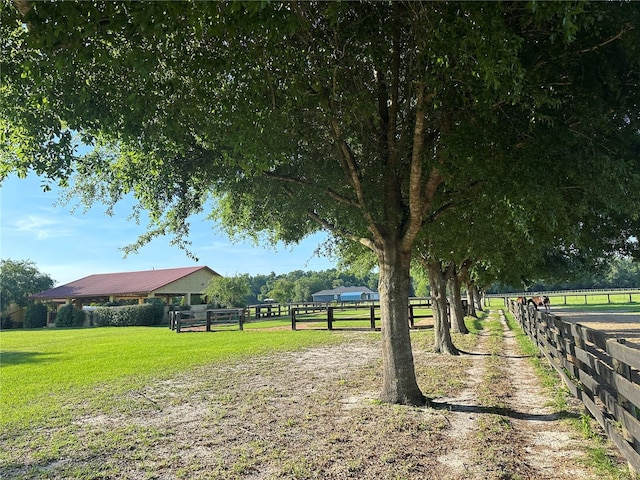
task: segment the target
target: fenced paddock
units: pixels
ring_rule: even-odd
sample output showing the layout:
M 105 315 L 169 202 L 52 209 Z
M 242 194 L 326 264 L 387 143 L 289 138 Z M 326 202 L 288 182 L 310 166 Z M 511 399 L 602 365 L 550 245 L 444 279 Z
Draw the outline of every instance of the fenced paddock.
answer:
M 640 346 L 583 325 L 564 321 L 554 315 L 508 300 L 508 307 L 526 333 L 535 343 L 566 384 L 571 393 L 583 403 L 627 460 L 631 469 L 636 472 L 640 471 Z
M 290 313 L 292 330 L 296 330 L 300 327 L 307 328 L 317 328 L 321 324 L 326 324 L 327 330 L 344 329 L 367 329 L 376 330 L 380 328 L 380 304 L 368 302 L 364 305 L 355 304 L 349 305 L 324 305 L 292 307 Z M 424 299 L 420 301 L 413 299 L 408 305 L 409 326 L 416 329 L 416 323 L 423 319 L 429 319 L 433 317 L 430 300 Z
M 184 331 L 194 331 L 203 330 L 209 332 L 213 330 L 226 329 L 237 326 L 239 330 L 243 330 L 245 315 L 245 309 L 240 308 L 234 309 L 209 309 L 201 314 L 188 311 L 173 311 L 169 312 L 169 328 L 177 333 Z
M 627 303 L 640 302 L 640 288 L 614 288 L 612 289 L 588 289 L 533 292 L 519 292 L 504 294 L 486 294 L 484 297 L 484 306 L 506 306 L 509 299 L 514 299 L 518 297 L 549 296 L 552 305 L 569 305 L 604 304 Z

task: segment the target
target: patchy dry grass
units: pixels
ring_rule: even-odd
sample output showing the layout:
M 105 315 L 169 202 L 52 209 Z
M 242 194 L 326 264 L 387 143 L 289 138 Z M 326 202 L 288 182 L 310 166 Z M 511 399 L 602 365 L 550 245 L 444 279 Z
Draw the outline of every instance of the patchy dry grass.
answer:
M 259 479 L 299 479 L 426 480 L 547 479 L 525 461 L 530 447 L 520 428 L 513 427 L 506 398 L 513 393 L 509 381 L 503 381 L 510 361 L 499 353 L 500 333 L 491 319 L 477 321 L 471 335 L 453 337 L 457 347 L 474 354 L 451 357 L 432 354 L 433 336 L 429 330 L 412 331 L 418 381 L 425 394 L 435 401 L 432 407 L 418 408 L 384 404 L 376 399 L 381 386 L 380 367 L 380 334 L 365 332 L 340 332 L 341 342 L 307 347 L 296 351 L 271 352 L 210 362 L 111 392 L 107 383 L 89 387 L 103 400 L 75 406 L 76 395 L 58 405 L 69 412 L 67 423 L 39 424 L 0 434 L 0 478 L 31 479 Z M 594 478 L 556 469 L 554 479 Z M 455 399 L 477 389 L 482 392 L 470 398 L 467 408 Z M 459 445 L 453 446 L 454 434 Z

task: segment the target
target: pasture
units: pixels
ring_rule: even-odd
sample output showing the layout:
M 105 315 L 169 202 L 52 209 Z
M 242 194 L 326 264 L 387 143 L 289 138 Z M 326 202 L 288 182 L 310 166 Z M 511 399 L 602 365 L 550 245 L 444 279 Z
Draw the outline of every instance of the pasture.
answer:
M 248 359 L 268 352 L 291 351 L 314 345 L 339 342 L 340 338 L 324 332 L 265 331 L 270 327 L 282 325 L 283 320 L 254 324 L 263 328 L 247 328 L 247 332 L 198 332 L 177 334 L 164 327 L 145 327 L 29 330 L 1 331 L 0 339 L 0 429 L 5 431 L 43 423 L 60 425 L 79 412 L 108 407 L 114 397 L 150 382 L 157 381 L 204 364 Z
M 485 480 L 489 478 L 539 478 L 525 460 L 533 451 L 546 458 L 548 445 L 538 439 L 529 445 L 518 432 L 531 432 L 515 404 L 506 406 L 503 399 L 513 397 L 512 382 L 496 382 L 511 366 L 501 354 L 501 323 L 484 315 L 479 319 L 466 319 L 471 335 L 453 335 L 455 345 L 463 350 L 480 354 L 455 357 L 433 354 L 433 329 L 420 329 L 411 331 L 418 381 L 426 395 L 438 401 L 432 407 L 416 408 L 382 404 L 376 400 L 380 387 L 380 334 L 369 331 L 291 330 L 287 319 L 247 323 L 245 331 L 175 333 L 164 327 L 61 329 L 0 332 L 1 365 L 0 416 L 0 478 L 29 479 L 110 479 L 121 478 L 174 479 L 330 479 Z M 573 452 L 560 463 L 545 459 L 557 480 L 575 478 L 576 471 L 584 473 L 590 440 L 578 440 L 554 448 Z M 618 480 L 627 477 L 595 471 L 580 478 Z M 569 428 L 558 421 L 548 425 L 555 432 Z M 474 466 L 472 471 L 460 471 L 461 461 Z M 534 386 L 523 383 L 521 390 L 530 393 Z M 575 415 L 562 405 L 563 415 Z M 512 375 L 521 376 L 522 365 Z
M 580 292 L 567 292 L 566 294 L 550 292 L 543 292 L 535 293 L 535 295 L 549 295 L 551 308 L 558 307 L 577 307 L 591 309 L 625 309 L 629 311 L 640 311 L 640 293 L 617 293 L 613 291 L 609 293 L 605 292 L 600 293 Z M 484 306 L 491 307 L 501 308 L 505 306 L 504 296 L 514 299 L 522 294 L 504 295 L 487 295 L 484 302 Z M 533 294 L 524 294 L 529 299 Z

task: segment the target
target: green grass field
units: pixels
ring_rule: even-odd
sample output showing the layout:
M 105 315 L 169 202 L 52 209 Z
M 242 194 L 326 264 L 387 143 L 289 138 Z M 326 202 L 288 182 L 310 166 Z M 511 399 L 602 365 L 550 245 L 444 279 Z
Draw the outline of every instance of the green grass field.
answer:
M 208 364 L 221 363 L 228 359 L 247 358 L 269 352 L 294 350 L 313 345 L 340 341 L 340 337 L 325 331 L 308 331 L 294 332 L 290 330 L 265 331 L 265 327 L 287 325 L 287 321 L 272 321 L 256 324 L 263 329 L 248 326 L 245 331 L 175 333 L 164 327 L 17 330 L 0 332 L 0 432 L 44 423 L 60 424 L 78 411 L 107 408 L 114 395 L 123 395 L 153 380 L 159 380 L 188 369 Z
M 629 294 L 614 294 L 581 295 L 581 294 L 562 296 L 564 295 L 550 296 L 550 301 L 551 307 L 578 307 L 587 309 L 625 309 L 628 311 L 640 311 L 640 295 L 634 293 L 631 297 L 633 301 L 629 301 Z M 504 297 L 489 297 L 485 302 L 487 307 L 504 307 Z M 516 297 L 508 297 L 514 299 Z

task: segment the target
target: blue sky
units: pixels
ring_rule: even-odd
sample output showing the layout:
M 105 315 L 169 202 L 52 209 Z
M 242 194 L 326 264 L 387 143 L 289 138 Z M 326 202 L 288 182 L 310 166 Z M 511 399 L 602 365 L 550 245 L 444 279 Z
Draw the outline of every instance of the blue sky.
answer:
M 250 242 L 232 242 L 223 234 L 217 231 L 213 222 L 197 216 L 192 223 L 192 231 L 189 238 L 192 242 L 192 252 L 200 259 L 196 263 L 179 248 L 169 244 L 169 238 L 158 238 L 125 258 L 121 247 L 134 242 L 146 227 L 128 219 L 132 204 L 124 202 L 116 208 L 114 216 L 106 216 L 104 205 L 98 205 L 85 212 L 80 208 L 74 213 L 72 206 L 58 205 L 58 189 L 43 193 L 41 178 L 31 175 L 24 180 L 12 175 L 0 184 L 0 258 L 5 259 L 33 261 L 41 272 L 47 274 L 60 285 L 92 274 L 180 267 L 196 265 L 206 265 L 222 275 L 285 273 L 295 270 L 319 271 L 334 267 L 334 262 L 327 258 L 315 256 L 314 251 L 327 237 L 322 233 L 309 237 L 295 247 L 279 246 L 275 248 L 255 246 Z

